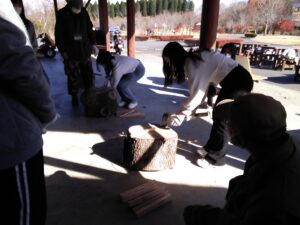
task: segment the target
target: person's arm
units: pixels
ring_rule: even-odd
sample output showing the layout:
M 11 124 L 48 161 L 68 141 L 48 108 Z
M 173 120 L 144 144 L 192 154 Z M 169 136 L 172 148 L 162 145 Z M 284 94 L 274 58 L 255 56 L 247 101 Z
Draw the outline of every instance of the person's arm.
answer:
M 62 56 L 63 57 L 65 57 L 64 54 L 65 53 L 64 46 L 63 29 L 64 31 L 63 23 L 64 19 L 63 17 L 63 13 L 62 11 L 58 11 L 55 25 L 55 33 L 54 31 L 55 37 L 55 43 L 58 49 Z
M 184 102 L 181 107 L 180 111 L 188 116 L 192 114 L 193 110 L 203 102 L 206 96 L 206 91 L 208 87 L 210 80 L 211 82 L 212 75 L 207 67 L 205 63 L 199 61 L 197 64 L 189 59 L 186 63 L 185 68 L 185 72 L 188 78 L 189 90 L 189 96 Z
M 36 34 L 34 26 L 32 22 L 28 20 L 29 27 L 28 28 L 28 33 L 32 47 L 33 47 L 34 51 L 36 51 L 38 47 L 37 38 L 36 39 Z
M 0 82 L 4 90 L 3 91 L 9 92 L 13 97 L 27 107 L 40 121 L 43 124 L 50 122 L 56 117 L 56 113 L 54 103 L 50 95 L 50 86 L 45 74 L 31 47 L 27 46 L 25 36 L 21 31 L 7 21 L 1 20 L 1 26 L 4 28 L 1 30 L 0 41 L 1 45 L 0 58 Z
M 96 43 L 96 39 L 95 32 L 93 30 L 93 25 L 89 15 L 85 8 L 83 8 L 84 12 L 86 15 L 86 19 L 87 29 L 89 41 L 91 45 L 95 45 Z

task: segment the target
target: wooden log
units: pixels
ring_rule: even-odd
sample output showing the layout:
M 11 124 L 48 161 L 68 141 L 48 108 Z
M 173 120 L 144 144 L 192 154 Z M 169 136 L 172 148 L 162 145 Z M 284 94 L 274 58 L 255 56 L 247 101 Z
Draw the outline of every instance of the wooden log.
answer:
M 143 125 L 136 125 L 129 128 L 128 132 L 127 137 L 124 142 L 124 161 L 125 165 L 131 169 L 139 170 L 152 171 L 162 170 L 166 169 L 170 169 L 174 167 L 175 163 L 175 158 L 177 147 L 178 136 L 176 132 L 169 128 L 165 128 L 159 127 L 155 125 L 149 124 Z

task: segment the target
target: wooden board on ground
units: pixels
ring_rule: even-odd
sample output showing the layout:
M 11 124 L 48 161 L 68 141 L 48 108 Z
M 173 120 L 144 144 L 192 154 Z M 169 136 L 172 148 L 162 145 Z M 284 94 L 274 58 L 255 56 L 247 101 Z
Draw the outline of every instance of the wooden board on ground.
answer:
M 169 192 L 162 187 L 158 185 L 155 181 L 149 181 L 145 183 L 144 183 L 126 191 L 121 193 L 120 195 L 122 202 L 126 203 L 133 211 L 135 215 L 139 217 L 146 214 L 159 207 L 171 201 L 171 196 Z
M 170 128 L 166 128 L 160 127 L 156 125 L 150 124 L 145 124 L 143 125 L 136 125 L 129 128 L 127 136 L 124 142 L 124 162 L 127 167 L 131 169 L 139 170 L 154 171 L 160 170 L 169 169 L 173 168 L 175 164 L 175 158 L 177 147 L 178 136 L 176 132 Z
M 124 118 L 128 118 L 141 117 L 145 117 L 145 114 L 136 110 L 137 109 L 131 109 L 119 108 L 117 114 L 119 117 Z

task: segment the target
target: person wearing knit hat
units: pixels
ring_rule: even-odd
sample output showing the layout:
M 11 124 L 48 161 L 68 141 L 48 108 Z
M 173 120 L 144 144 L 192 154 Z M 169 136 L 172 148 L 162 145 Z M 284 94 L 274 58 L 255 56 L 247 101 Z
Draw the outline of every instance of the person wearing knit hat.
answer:
M 300 148 L 299 141 L 290 136 L 286 130 L 286 119 L 287 115 L 283 106 L 280 102 L 269 96 L 254 93 L 242 96 L 233 101 L 228 101 L 222 105 L 221 111 L 228 114 L 227 120 L 230 139 L 232 144 L 245 149 L 251 154 L 246 162 L 243 175 L 238 176 L 230 180 L 228 190 L 226 196 L 226 202 L 223 208 L 216 207 L 209 205 L 195 205 L 187 206 L 184 210 L 184 218 L 186 225 L 233 225 L 237 224 L 246 225 L 262 225 L 266 224 L 287 225 L 291 225 L 300 224 Z

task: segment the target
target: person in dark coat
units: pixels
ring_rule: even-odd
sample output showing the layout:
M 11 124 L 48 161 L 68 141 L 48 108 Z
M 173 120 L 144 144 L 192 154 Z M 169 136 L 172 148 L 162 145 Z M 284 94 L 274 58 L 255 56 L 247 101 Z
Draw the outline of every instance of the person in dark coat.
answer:
M 228 116 L 228 126 L 231 142 L 235 145 L 245 149 L 251 154 L 246 162 L 243 175 L 238 176 L 230 180 L 228 191 L 226 197 L 226 205 L 222 208 L 215 207 L 208 205 L 194 205 L 186 207 L 184 211 L 184 217 L 186 225 L 263 225 L 267 224 L 286 225 L 291 225 L 300 224 L 300 149 L 299 142 L 287 133 L 286 128 L 286 112 L 282 104 L 271 97 L 255 93 L 242 96 L 230 103 L 228 103 L 228 107 L 223 107 L 221 114 L 225 112 Z M 229 108 L 228 111 L 223 109 Z
M 50 84 L 42 68 L 35 55 L 28 36 L 26 28 L 15 10 L 10 0 L 0 0 L 0 7 L 0 107 L 0 192 L 1 210 L 0 212 L 1 224 L 18 225 L 16 224 L 41 225 L 45 224 L 46 214 L 46 192 L 44 172 L 43 149 L 43 141 L 42 134 L 44 129 L 58 118 L 50 92 Z
M 35 29 L 33 23 L 26 17 L 24 8 L 23 3 L 21 0 L 11 0 L 15 9 L 21 18 L 23 22 L 24 23 L 28 33 L 31 44 L 34 50 L 36 51 L 38 47 L 37 39 Z
M 68 78 L 68 92 L 72 97 L 72 102 L 73 106 L 78 106 L 78 92 L 80 88 L 88 89 L 93 86 L 94 78 L 91 59 L 91 55 L 95 44 L 95 35 L 93 31 L 93 25 L 87 12 L 83 5 L 82 0 L 69 0 L 64 8 L 60 9 L 57 13 L 57 18 L 55 26 L 55 38 L 56 44 L 64 61 L 65 71 Z

